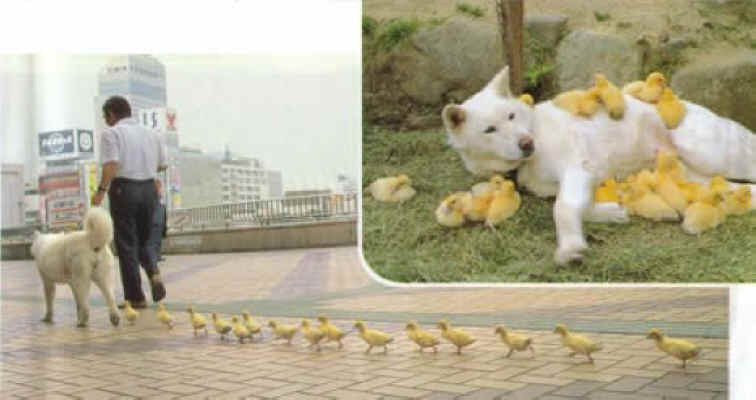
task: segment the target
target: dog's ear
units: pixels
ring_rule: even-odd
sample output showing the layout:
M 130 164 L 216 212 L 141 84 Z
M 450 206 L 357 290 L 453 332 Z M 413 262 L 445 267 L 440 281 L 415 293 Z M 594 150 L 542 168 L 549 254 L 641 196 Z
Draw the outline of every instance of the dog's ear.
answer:
M 509 66 L 506 66 L 487 84 L 486 89 L 489 90 L 502 97 L 511 98 L 512 94 L 510 89 L 509 70 Z
M 444 107 L 442 114 L 442 119 L 445 126 L 447 130 L 451 133 L 459 133 L 462 125 L 466 119 L 466 113 L 464 109 L 460 106 L 455 104 L 449 104 Z

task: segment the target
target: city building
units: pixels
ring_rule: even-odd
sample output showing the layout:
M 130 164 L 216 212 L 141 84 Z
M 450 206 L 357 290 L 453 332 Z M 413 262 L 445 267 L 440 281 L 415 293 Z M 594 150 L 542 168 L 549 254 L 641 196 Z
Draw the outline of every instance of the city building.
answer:
M 268 182 L 268 172 L 264 168 L 262 162 L 255 158 L 239 157 L 233 157 L 227 146 L 227 149 L 221 163 L 222 195 L 222 203 L 234 203 L 258 200 L 270 198 Z
M 281 171 L 267 170 L 268 192 L 269 198 L 279 198 L 283 197 L 283 184 L 282 175 Z
M 98 95 L 105 98 L 115 95 L 121 95 L 127 97 L 133 109 L 142 110 L 167 106 L 166 75 L 165 66 L 153 56 L 147 55 L 125 55 L 112 58 L 102 69 L 99 75 Z
M 96 189 L 96 177 L 97 165 L 95 159 L 94 133 L 88 129 L 71 128 L 38 133 L 38 159 L 41 165 L 38 176 L 38 188 L 37 195 L 38 213 L 40 221 L 52 230 L 76 229 L 84 214 L 89 206 L 89 200 Z M 29 199 L 29 204 L 33 204 L 33 199 Z
M 42 215 L 40 211 L 44 206 L 39 195 L 38 186 L 37 182 L 26 181 L 25 185 L 24 194 L 24 221 L 27 226 L 38 225 L 42 223 Z
M 177 164 L 181 177 L 181 208 L 189 208 L 220 204 L 223 200 L 223 196 L 221 176 L 221 159 L 205 154 L 202 150 L 188 147 L 181 147 L 177 155 Z
M 337 177 L 337 187 L 336 192 L 343 194 L 349 194 L 358 192 L 358 184 L 356 180 L 349 176 L 345 174 L 339 174 Z
M 0 168 L 1 172 L 2 191 L 0 193 L 2 197 L 2 228 L 19 227 L 25 225 L 24 216 L 24 168 L 22 164 L 3 164 Z

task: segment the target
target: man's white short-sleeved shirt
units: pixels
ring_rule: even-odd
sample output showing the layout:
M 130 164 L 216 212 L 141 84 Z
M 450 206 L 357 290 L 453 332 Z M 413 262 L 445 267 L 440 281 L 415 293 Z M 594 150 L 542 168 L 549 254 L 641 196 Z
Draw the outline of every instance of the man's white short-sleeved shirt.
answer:
M 142 127 L 132 118 L 125 118 L 118 121 L 114 126 L 104 129 L 101 140 L 101 163 L 103 164 L 114 161 L 120 164 L 115 176 L 137 180 L 155 179 L 157 172 L 158 166 L 166 166 L 166 149 L 157 132 Z

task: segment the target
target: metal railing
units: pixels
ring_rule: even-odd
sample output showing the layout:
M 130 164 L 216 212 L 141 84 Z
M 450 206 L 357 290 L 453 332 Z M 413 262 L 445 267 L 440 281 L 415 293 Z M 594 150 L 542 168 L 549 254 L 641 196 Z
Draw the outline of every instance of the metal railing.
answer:
M 357 194 L 345 194 L 298 197 L 264 200 L 171 210 L 168 214 L 167 223 L 169 232 L 193 231 L 262 226 L 277 226 L 301 223 L 356 220 L 359 212 Z M 3 244 L 31 242 L 35 230 L 45 231 L 44 227 L 39 225 L 4 228 L 0 234 Z
M 15 243 L 23 243 L 30 242 L 33 238 L 34 232 L 38 230 L 42 232 L 44 227 L 40 225 L 26 225 L 18 227 L 3 228 L 0 232 L 0 238 L 2 238 L 2 243 L 10 244 Z
M 357 194 L 346 194 L 342 195 L 326 195 L 262 200 L 171 210 L 168 215 L 168 231 L 189 231 L 209 229 L 218 229 L 235 227 L 272 226 L 335 220 L 356 219 L 358 214 Z

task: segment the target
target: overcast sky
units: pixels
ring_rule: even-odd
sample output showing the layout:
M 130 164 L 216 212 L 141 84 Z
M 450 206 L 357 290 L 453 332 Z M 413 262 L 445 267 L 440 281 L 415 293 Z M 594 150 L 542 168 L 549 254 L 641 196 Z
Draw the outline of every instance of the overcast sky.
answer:
M 110 57 L 131 52 L 152 54 L 166 65 L 168 106 L 175 108 L 181 144 L 221 152 L 227 143 L 234 152 L 261 159 L 268 168 L 282 170 L 286 189 L 291 189 L 334 184 L 336 174 L 344 173 L 359 179 L 359 156 L 361 132 L 360 1 L 325 1 L 282 1 L 269 4 L 257 2 L 220 2 L 221 8 L 195 4 L 183 21 L 172 27 L 148 34 L 149 46 L 131 50 L 130 42 L 125 42 L 123 52 L 102 52 L 97 40 L 79 39 L 81 47 L 66 48 L 68 43 L 49 49 L 45 41 L 31 41 L 26 49 L 33 52 L 31 65 L 21 62 L 5 62 L 3 83 L 14 88 L 16 96 L 3 96 L 3 103 L 18 103 L 18 93 L 31 86 L 33 94 L 28 101 L 34 113 L 31 124 L 37 132 L 72 127 L 93 127 L 97 116 L 93 100 L 97 93 L 97 75 Z M 23 162 L 21 147 L 28 147 L 21 134 L 26 126 L 16 124 L 3 139 L 4 162 Z

